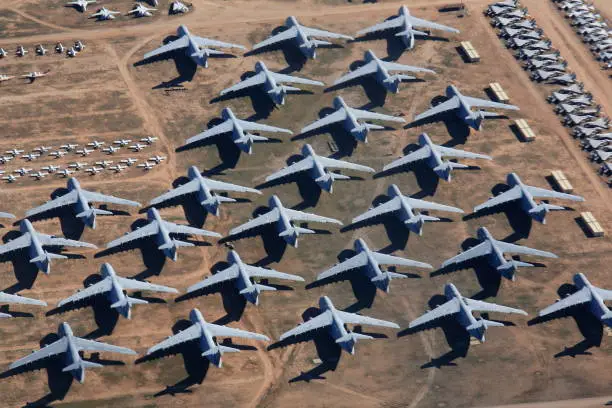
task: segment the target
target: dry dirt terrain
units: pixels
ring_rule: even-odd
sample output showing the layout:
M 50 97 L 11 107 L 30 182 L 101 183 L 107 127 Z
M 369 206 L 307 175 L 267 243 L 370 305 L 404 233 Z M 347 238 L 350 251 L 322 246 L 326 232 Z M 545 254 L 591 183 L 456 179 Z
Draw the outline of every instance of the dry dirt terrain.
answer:
M 602 406 L 611 392 L 612 337 L 585 312 L 539 324 L 529 323 L 538 311 L 560 297 L 576 272 L 584 272 L 594 284 L 611 289 L 608 261 L 612 263 L 611 238 L 588 238 L 577 221 L 580 211 L 591 211 L 607 231 L 612 230 L 612 193 L 544 99 L 555 88 L 534 84 L 497 37 L 483 13 L 487 1 L 467 1 L 471 14 L 463 17 L 437 10 L 449 1 L 406 0 L 413 14 L 459 28 L 462 33 L 419 42 L 415 50 L 398 54 L 396 42 L 383 39 L 353 42 L 318 51 L 318 59 L 302 64 L 279 51 L 210 60 L 208 69 L 190 67 L 183 58 L 141 63 L 142 56 L 184 24 L 195 34 L 250 46 L 264 39 L 292 13 L 305 24 L 349 34 L 393 15 L 402 3 L 385 1 L 374 4 L 336 0 L 298 1 L 195 1 L 190 14 L 168 17 L 166 0 L 154 18 L 137 20 L 122 16 L 115 21 L 96 23 L 58 1 L 16 0 L 0 6 L 0 46 L 12 52 L 19 43 L 32 51 L 25 58 L 9 57 L 0 61 L 1 74 L 51 70 L 51 74 L 30 84 L 13 79 L 0 85 L 0 151 L 75 143 L 156 137 L 158 141 L 138 154 L 124 150 L 108 160 L 166 155 L 168 160 L 147 173 L 133 168 L 121 174 L 78 175 L 83 187 L 146 203 L 169 188 L 193 164 L 220 180 L 255 187 L 309 142 L 320 155 L 331 155 L 330 144 L 334 140 L 348 160 L 381 170 L 425 131 L 437 143 L 491 155 L 494 161 L 466 162 L 481 167 L 454 173 L 452 183 L 439 182 L 425 169 L 335 183 L 334 194 L 318 193 L 308 181 L 261 188 L 264 194 L 221 206 L 220 217 L 203 217 L 195 203 L 160 210 L 164 218 L 227 234 L 231 228 L 244 222 L 275 193 L 289 206 L 342 220 L 345 224 L 380 200 L 393 182 L 406 194 L 470 210 L 496 193 L 513 170 L 528 184 L 552 189 L 547 179 L 553 169 L 562 169 L 585 202 L 571 203 L 571 209 L 550 214 L 544 226 L 512 211 L 476 217 L 452 214 L 441 222 L 425 224 L 423 236 L 406 233 L 392 221 L 357 229 L 329 227 L 319 234 L 301 237 L 299 247 L 278 251 L 278 241 L 268 236 L 242 239 L 233 243 L 244 261 L 303 276 L 308 284 L 361 237 L 373 248 L 429 263 L 436 268 L 470 242 L 479 226 L 486 226 L 494 236 L 558 254 L 559 259 L 546 259 L 540 267 L 519 269 L 516 282 L 502 281 L 488 268 L 465 269 L 446 274 L 407 269 L 413 278 L 393 281 L 390 293 L 375 293 L 355 279 L 306 290 L 301 282 L 261 297 L 259 306 L 241 305 L 232 291 L 178 302 L 171 295 L 143 294 L 151 303 L 134 307 L 131 321 L 109 314 L 104 305 L 46 315 L 58 302 L 84 286 L 106 261 L 120 274 L 186 290 L 226 259 L 228 249 L 212 240 L 198 240 L 200 245 L 180 250 L 178 262 L 164 261 L 152 247 L 98 257 L 95 250 L 73 251 L 84 256 L 54 262 L 50 276 L 33 273 L 30 266 L 16 261 L 0 264 L 0 289 L 47 301 L 49 308 L 10 306 L 24 315 L 0 322 L 0 368 L 33 351 L 65 320 L 78 335 L 134 349 L 140 354 L 167 337 L 196 306 L 206 319 L 261 333 L 273 339 L 298 324 L 324 294 L 330 297 L 337 307 L 396 322 L 403 328 L 437 301 L 445 283 L 453 282 L 464 294 L 526 310 L 530 316 L 490 316 L 508 321 L 508 327 L 490 329 L 485 344 L 472 344 L 454 325 L 411 334 L 362 328 L 382 338 L 358 343 L 355 356 L 342 353 L 327 338 L 281 347 L 235 340 L 247 350 L 224 356 L 224 368 L 211 367 L 195 352 L 135 364 L 136 357 L 104 354 L 109 366 L 87 371 L 86 383 L 71 382 L 54 367 L 0 378 L 1 407 L 51 404 L 57 407 L 433 407 L 511 406 L 556 407 Z M 239 116 L 294 130 L 294 134 L 329 108 L 335 95 L 342 95 L 350 105 L 403 116 L 408 122 L 442 96 L 449 82 L 470 96 L 485 97 L 489 82 L 500 82 L 520 110 L 503 119 L 486 121 L 482 132 L 471 132 L 451 121 L 371 133 L 368 142 L 351 149 L 349 137 L 340 130 L 297 140 L 282 134 L 278 143 L 256 144 L 251 156 L 228 153 L 227 144 L 176 151 L 186 139 L 207 128 L 227 105 Z M 252 70 L 258 59 L 271 69 L 331 83 L 359 61 L 368 48 L 379 56 L 435 70 L 438 75 L 417 75 L 423 80 L 403 84 L 398 94 L 385 94 L 369 83 L 328 91 L 306 87 L 310 92 L 288 96 L 286 105 L 271 110 L 247 96 L 217 101 L 218 93 Z M 611 84 L 561 16 L 547 0 L 523 0 L 526 6 L 600 104 L 611 113 Z M 97 229 L 80 231 L 69 218 L 35 221 L 36 228 L 47 233 L 73 236 L 102 248 L 145 216 L 132 209 L 110 206 L 121 213 L 98 219 Z M 0 209 L 22 217 L 26 209 L 42 204 L 66 182 L 57 176 L 38 181 L 24 180 L 0 188 Z M 88 47 L 73 60 L 59 55 L 33 56 L 35 44 L 69 43 L 81 39 Z M 89 157 L 42 158 L 29 164 L 20 159 L 0 167 L 8 172 L 17 168 L 105 160 L 98 151 Z M 509 126 L 515 118 L 526 118 L 538 136 L 533 143 L 522 143 Z M 471 40 L 483 58 L 479 64 L 466 64 L 456 49 L 463 39 Z M 126 12 L 131 6 L 129 1 L 111 0 L 103 5 Z M 2 234 L 13 238 L 15 227 L 6 221 Z

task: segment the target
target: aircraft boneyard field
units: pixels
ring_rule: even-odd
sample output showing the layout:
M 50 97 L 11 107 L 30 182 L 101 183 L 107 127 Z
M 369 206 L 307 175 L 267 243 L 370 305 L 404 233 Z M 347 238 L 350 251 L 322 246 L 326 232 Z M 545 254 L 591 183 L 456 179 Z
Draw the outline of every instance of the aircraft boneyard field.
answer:
M 293 14 L 305 25 L 350 35 L 394 15 L 402 3 L 383 1 L 372 4 L 337 1 L 194 1 L 189 14 L 168 17 L 168 1 L 161 0 L 153 19 L 120 16 L 114 21 L 95 22 L 86 18 L 102 6 L 125 13 L 133 4 L 117 0 L 90 5 L 84 14 L 63 6 L 63 0 L 8 2 L 0 10 L 0 46 L 12 54 L 0 61 L 0 73 L 15 75 L 32 71 L 51 72 L 30 84 L 17 78 L 0 84 L 0 151 L 77 143 L 82 147 L 96 139 L 112 146 L 114 140 L 158 137 L 157 142 L 134 154 L 125 148 L 108 157 L 99 151 L 82 158 L 72 153 L 58 159 L 45 156 L 30 163 L 18 158 L 0 167 L 8 173 L 22 166 L 37 169 L 47 165 L 138 158 L 140 163 L 159 153 L 168 159 L 147 172 L 133 166 L 120 173 L 76 174 L 84 188 L 145 203 L 184 180 L 188 166 L 195 165 L 214 179 L 261 189 L 262 195 L 232 193 L 240 202 L 221 204 L 219 217 L 203 214 L 196 200 L 159 211 L 166 220 L 207 229 L 225 235 L 267 205 L 268 197 L 276 193 L 286 206 L 349 222 L 383 200 L 389 184 L 396 183 L 404 194 L 462 208 L 466 214 L 443 214 L 440 222 L 425 223 L 422 237 L 405 231 L 397 219 L 358 228 L 311 224 L 320 233 L 300 237 L 300 247 L 280 250 L 282 241 L 271 233 L 230 241 L 244 262 L 302 276 L 306 282 L 281 282 L 276 292 L 263 292 L 258 306 L 245 305 L 233 291 L 175 301 L 175 294 L 142 294 L 151 304 L 134 306 L 131 321 L 110 313 L 105 302 L 62 313 L 50 312 L 58 302 L 90 283 L 104 261 L 111 263 L 118 274 L 176 288 L 181 292 L 224 264 L 229 248 L 208 238 L 194 240 L 196 247 L 180 249 L 177 263 L 164 259 L 153 244 L 121 253 L 96 255 L 107 243 L 142 224 L 147 215 L 127 207 L 108 205 L 118 214 L 99 217 L 96 230 L 84 229 L 69 217 L 47 219 L 33 223 L 39 231 L 94 243 L 100 250 L 74 250 L 69 260 L 54 260 L 49 277 L 32 271 L 32 266 L 18 259 L 0 264 L 0 289 L 48 302 L 49 307 L 9 306 L 17 317 L 0 321 L 0 363 L 3 367 L 39 348 L 39 343 L 65 320 L 79 336 L 131 348 L 143 356 L 147 349 L 182 328 L 191 309 L 197 306 L 207 320 L 264 334 L 273 340 L 269 343 L 235 340 L 243 352 L 225 355 L 223 368 L 211 367 L 195 346 L 177 355 L 136 363 L 136 356 L 101 355 L 103 368 L 88 370 L 84 385 L 56 367 L 0 378 L 1 406 L 16 407 L 37 401 L 64 407 L 242 406 L 247 407 L 467 407 L 564 400 L 604 397 L 610 394 L 612 341 L 597 319 L 586 313 L 538 324 L 527 324 L 542 309 L 560 297 L 576 272 L 586 273 L 593 284 L 610 289 L 611 239 L 607 236 L 589 239 L 577 221 L 581 211 L 591 211 L 607 232 L 612 229 L 612 194 L 544 98 L 554 87 L 534 84 L 498 38 L 483 13 L 488 1 L 466 1 L 470 15 L 437 11 L 448 1 L 405 1 L 413 15 L 460 29 L 460 35 L 437 32 L 433 39 L 417 40 L 415 49 L 400 53 L 397 40 L 335 41 L 339 46 L 318 49 L 317 58 L 301 63 L 295 52 L 272 51 L 231 58 L 210 58 L 208 69 L 192 66 L 188 57 L 143 63 L 141 59 L 184 23 L 194 35 L 245 45 L 249 50 Z M 490 82 L 499 82 L 520 110 L 503 118 L 484 121 L 482 132 L 471 131 L 451 120 L 371 132 L 367 144 L 354 145 L 342 129 L 292 140 L 301 128 L 329 112 L 335 95 L 341 95 L 349 105 L 404 117 L 407 123 L 441 99 L 448 84 L 454 84 L 466 95 L 489 99 L 485 90 Z M 440 180 L 427 168 L 374 177 L 368 174 L 335 183 L 333 194 L 319 191 L 308 176 L 284 185 L 260 186 L 268 175 L 280 169 L 309 142 L 319 155 L 329 156 L 334 142 L 341 150 L 334 156 L 380 170 L 413 144 L 423 131 L 436 143 L 493 156 L 493 160 L 459 160 L 479 168 L 454 171 L 452 183 Z M 285 105 L 272 110 L 261 97 L 218 98 L 219 91 L 239 81 L 261 59 L 273 71 L 323 81 L 327 85 L 358 65 L 367 49 L 401 63 L 432 69 L 438 74 L 415 74 L 420 80 L 403 83 L 398 94 L 383 94 L 373 81 L 332 90 L 303 86 L 306 92 L 288 95 Z M 453 282 L 465 295 L 526 310 L 530 316 L 504 316 L 509 326 L 488 330 L 486 344 L 473 344 L 459 326 L 407 334 L 408 323 L 438 303 L 446 282 Z M 486 201 L 513 170 L 527 184 L 552 189 L 546 177 L 560 168 L 586 202 L 560 202 L 572 210 L 552 212 L 544 226 L 515 211 L 471 217 L 473 207 Z M 277 337 L 309 317 L 322 295 L 330 296 L 337 308 L 399 323 L 401 330 L 362 328 L 377 339 L 359 342 L 352 357 L 323 334 L 314 341 L 276 346 Z M 516 281 L 501 280 L 494 270 L 473 267 L 443 274 L 435 273 L 442 262 L 470 245 L 479 226 L 486 226 L 495 237 L 557 254 L 559 259 L 544 259 L 536 268 L 519 268 Z M 410 279 L 393 280 L 389 294 L 378 291 L 358 279 L 305 289 L 322 271 L 347 256 L 356 238 L 363 238 L 372 249 L 432 264 L 433 271 L 399 267 L 397 272 L 410 272 Z M 605 110 L 611 114 L 611 84 L 549 0 L 522 1 L 546 31 Z M 239 117 L 293 130 L 294 136 L 277 133 L 275 142 L 254 144 L 252 155 L 235 153 L 231 142 L 176 151 L 188 139 L 215 123 L 226 105 Z M 23 217 L 26 210 L 46 202 L 54 191 L 66 187 L 66 179 L 51 175 L 39 181 L 21 179 L 0 189 L 0 209 Z M 526 119 L 537 135 L 535 142 L 523 143 L 509 127 L 517 117 Z M 462 40 L 470 40 L 481 56 L 481 63 L 466 64 L 457 49 Z M 52 51 L 57 40 L 69 46 L 80 39 L 87 47 L 73 59 Z M 12 220 L 4 220 L 3 235 L 14 239 Z M 46 56 L 35 56 L 34 47 L 41 42 L 50 50 Z M 31 51 L 23 59 L 13 55 L 19 44 Z

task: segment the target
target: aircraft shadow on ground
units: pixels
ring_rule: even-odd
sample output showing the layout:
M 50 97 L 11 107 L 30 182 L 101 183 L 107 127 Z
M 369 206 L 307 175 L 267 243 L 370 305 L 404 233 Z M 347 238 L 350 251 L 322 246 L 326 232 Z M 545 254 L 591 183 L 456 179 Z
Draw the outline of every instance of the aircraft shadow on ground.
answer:
M 372 75 L 352 79 L 353 80 L 342 83 L 343 84 L 332 85 L 326 88 L 324 92 L 328 93 L 355 86 L 361 86 L 369 101 L 371 107 L 381 107 L 385 104 L 388 92 L 385 87 L 379 84 Z M 349 69 L 351 72 L 365 65 L 365 61 L 359 60 L 361 61 L 355 61 L 349 65 Z
M 508 242 L 514 242 L 524 238 L 528 238 L 531 231 L 533 220 L 526 212 L 521 209 L 518 202 L 511 202 L 489 209 L 484 209 L 476 213 L 469 214 L 463 217 L 465 221 L 503 212 L 505 215 L 513 231 L 513 233 L 501 240 Z M 491 191 L 494 196 L 496 196 L 510 189 L 508 185 L 500 183 L 494 186 Z
M 540 324 L 557 319 L 571 317 L 576 324 L 581 334 L 584 338 L 579 342 L 555 354 L 554 357 L 559 358 L 567 356 L 574 358 L 579 355 L 591 355 L 590 349 L 594 347 L 600 347 L 603 337 L 603 323 L 598 319 L 589 311 L 588 304 L 583 304 L 556 312 L 546 316 L 534 318 L 528 322 L 528 326 Z M 564 284 L 559 287 L 557 293 L 561 299 L 574 293 L 578 290 L 576 286 L 572 284 Z

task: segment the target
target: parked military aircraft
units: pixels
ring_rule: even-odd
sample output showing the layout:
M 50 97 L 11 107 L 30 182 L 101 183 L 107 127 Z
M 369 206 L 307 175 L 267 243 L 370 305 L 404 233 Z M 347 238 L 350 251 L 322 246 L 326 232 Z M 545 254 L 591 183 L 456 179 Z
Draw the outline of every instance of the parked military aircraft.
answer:
M 270 71 L 262 61 L 258 61 L 255 65 L 256 74 L 232 86 L 221 91 L 220 95 L 224 95 L 235 92 L 254 87 L 261 87 L 266 94 L 270 97 L 274 104 L 279 105 L 284 105 L 286 96 L 288 91 L 299 91 L 299 88 L 284 85 L 284 83 L 293 83 L 317 86 L 325 86 L 323 82 L 277 73 Z
M 29 355 L 18 360 L 10 365 L 10 369 L 15 369 L 43 359 L 56 358 L 60 355 L 63 355 L 62 361 L 65 365 L 62 371 L 71 373 L 81 384 L 85 379 L 85 369 L 90 368 L 103 367 L 102 364 L 91 362 L 83 359 L 79 353 L 82 351 L 94 351 L 98 352 L 102 351 L 126 354 L 137 354 L 133 350 L 91 340 L 81 338 L 74 335 L 70 326 L 65 322 L 60 324 L 58 331 L 58 340 Z
M 349 176 L 329 171 L 328 169 L 347 169 L 372 173 L 376 171 L 369 167 L 340 160 L 325 157 L 317 155 L 309 144 L 305 144 L 302 149 L 302 153 L 303 159 L 266 177 L 266 182 L 269 182 L 289 177 L 289 176 L 304 172 L 308 172 L 310 176 L 322 190 L 332 193 L 334 180 L 350 180 Z
M 80 9 L 81 12 L 85 12 L 87 10 L 87 6 L 90 4 L 96 3 L 96 0 L 75 0 L 77 1 L 73 1 L 66 3 L 66 6 L 73 6 L 76 8 Z
M 425 160 L 428 166 L 441 178 L 448 182 L 451 182 L 451 173 L 453 169 L 460 169 L 469 168 L 469 166 L 451 161 L 444 161 L 443 157 L 479 159 L 493 160 L 490 156 L 465 151 L 442 146 L 434 144 L 426 133 L 422 133 L 419 137 L 419 141 L 420 148 L 402 157 L 383 167 L 383 172 L 390 171 L 420 161 Z
M 133 9 L 126 13 L 128 15 L 132 14 L 136 17 L 149 17 L 153 16 L 153 15 L 152 11 L 156 11 L 158 9 L 154 8 L 149 8 L 140 3 L 136 3 Z
M 402 5 L 399 10 L 397 15 L 380 23 L 357 32 L 358 35 L 363 35 L 391 30 L 396 31 L 395 36 L 401 39 L 407 49 L 412 49 L 415 44 L 415 35 L 428 37 L 431 33 L 424 31 L 415 29 L 415 27 L 421 28 L 432 29 L 454 33 L 459 33 L 459 30 L 440 24 L 417 18 L 411 15 L 409 10 L 406 6 Z
M 237 291 L 248 301 L 257 306 L 259 301 L 259 296 L 262 291 L 276 291 L 274 287 L 255 282 L 253 278 L 280 279 L 304 282 L 302 277 L 273 270 L 254 266 L 246 264 L 242 261 L 237 252 L 232 250 L 228 255 L 227 259 L 230 266 L 206 278 L 200 282 L 190 286 L 187 290 L 187 293 L 198 292 L 198 295 L 206 295 L 218 291 L 221 286 L 232 282 Z
M 90 18 L 96 18 L 99 20 L 111 20 L 115 19 L 115 15 L 121 13 L 117 11 L 110 10 L 104 7 L 100 8 L 96 13 L 90 15 Z
M 175 238 L 178 235 L 182 236 L 193 235 L 212 237 L 222 237 L 218 233 L 183 225 L 177 224 L 163 220 L 156 208 L 150 208 L 147 212 L 147 225 L 125 234 L 121 237 L 114 240 L 107 244 L 108 249 L 122 246 L 132 242 L 144 239 L 153 239 L 158 246 L 158 249 L 164 253 L 164 255 L 173 261 L 177 261 L 177 252 L 179 247 L 190 247 L 195 245 L 192 243 L 179 240 Z
M 564 210 L 564 207 L 550 204 L 543 202 L 538 204 L 534 199 L 537 198 L 551 198 L 564 199 L 574 201 L 584 201 L 584 197 L 554 191 L 527 185 L 522 182 L 516 173 L 510 173 L 507 177 L 507 183 L 510 189 L 490 199 L 486 202 L 473 208 L 475 213 L 484 210 L 492 209 L 499 206 L 518 201 L 520 208 L 528 214 L 533 219 L 545 225 L 545 218 L 548 212 L 555 210 Z
M 240 349 L 218 343 L 215 339 L 220 338 L 238 337 L 263 341 L 269 341 L 268 337 L 264 335 L 219 325 L 207 322 L 197 308 L 193 308 L 189 314 L 189 318 L 192 323 L 190 327 L 172 336 L 152 347 L 147 350 L 146 354 L 150 355 L 157 352 L 167 350 L 171 350 L 182 344 L 189 342 L 197 342 L 203 357 L 205 357 L 215 366 L 219 368 L 222 366 L 222 354 L 230 352 L 240 352 Z
M 350 354 L 354 354 L 356 341 L 363 339 L 374 339 L 374 337 L 360 333 L 349 331 L 346 327 L 347 324 L 361 325 L 369 325 L 399 329 L 399 327 L 396 323 L 338 310 L 327 296 L 324 296 L 319 299 L 319 307 L 322 313 L 315 317 L 282 334 L 279 339 L 282 341 L 288 338 L 302 335 L 316 330 L 327 329 L 328 333 L 341 348 Z
M 230 230 L 230 236 L 235 236 L 257 228 L 263 227 L 264 225 L 275 224 L 278 236 L 282 238 L 290 245 L 297 248 L 297 239 L 300 234 L 313 234 L 316 232 L 307 228 L 294 226 L 292 222 L 297 221 L 311 222 L 332 223 L 342 225 L 342 222 L 335 219 L 290 209 L 283 206 L 279 198 L 275 194 L 269 198 L 269 204 L 270 210 L 266 213 Z
M 253 50 L 255 50 L 290 41 L 292 41 L 302 54 L 307 58 L 316 59 L 316 48 L 322 45 L 332 45 L 327 41 L 321 41 L 312 37 L 333 38 L 339 38 L 353 41 L 353 37 L 345 35 L 308 27 L 301 25 L 294 16 L 289 16 L 285 22 L 285 30 L 253 46 Z
M 176 201 L 176 199 L 189 195 L 194 195 L 202 207 L 209 213 L 218 217 L 220 204 L 224 202 L 235 202 L 236 200 L 232 198 L 215 194 L 212 191 L 229 191 L 251 193 L 262 194 L 259 190 L 225 182 L 210 179 L 202 176 L 200 170 L 195 166 L 191 166 L 188 170 L 187 175 L 190 181 L 151 200 L 149 206 L 156 206 L 170 202 Z
M 186 140 L 185 146 L 223 135 L 229 134 L 233 141 L 240 149 L 246 153 L 251 154 L 253 143 L 257 141 L 266 141 L 270 139 L 262 136 L 249 133 L 249 131 L 263 132 L 284 133 L 293 134 L 290 130 L 238 119 L 229 107 L 225 107 L 222 112 L 223 122 Z
M 82 221 L 88 227 L 95 229 L 96 221 L 96 215 L 113 215 L 111 211 L 95 208 L 91 208 L 90 202 L 95 202 L 110 203 L 131 206 L 141 206 L 137 202 L 119 198 L 112 196 L 85 190 L 81 188 L 80 184 L 76 178 L 69 178 L 67 185 L 68 192 L 38 207 L 26 211 L 26 217 L 30 217 L 61 208 L 68 207 L 72 207 L 76 217 Z
M 79 291 L 75 294 L 67 298 L 60 301 L 57 306 L 62 307 L 71 304 L 76 304 L 85 300 L 104 296 L 111 305 L 109 306 L 127 319 L 131 319 L 131 309 L 134 304 L 148 304 L 146 300 L 131 297 L 124 293 L 128 290 L 162 292 L 171 293 L 179 293 L 176 289 L 165 286 L 153 284 L 143 281 L 121 277 L 117 275 L 112 265 L 108 263 L 104 263 L 100 269 L 100 274 L 102 278 L 100 281 Z
M 30 263 L 35 265 L 39 270 L 48 275 L 50 272 L 51 259 L 68 259 L 64 255 L 48 252 L 44 250 L 44 246 L 52 246 L 56 247 L 63 246 L 97 248 L 95 245 L 89 243 L 62 238 L 57 237 L 37 232 L 29 220 L 25 219 L 20 222 L 20 229 L 21 235 L 3 245 L 0 245 L 0 255 L 6 255 L 13 252 L 27 250 Z

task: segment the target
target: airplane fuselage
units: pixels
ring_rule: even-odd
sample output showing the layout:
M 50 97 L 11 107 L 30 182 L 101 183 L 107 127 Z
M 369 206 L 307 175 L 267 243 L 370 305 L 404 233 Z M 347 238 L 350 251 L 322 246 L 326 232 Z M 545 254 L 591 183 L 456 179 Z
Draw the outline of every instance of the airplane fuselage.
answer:
M 159 247 L 164 246 L 161 250 L 167 257 L 173 261 L 177 261 L 177 246 L 173 241 L 158 212 L 154 207 L 149 210 L 148 218 L 150 222 L 156 222 L 158 230 L 155 236 L 155 242 Z
M 83 383 L 85 379 L 85 370 L 82 364 L 82 360 L 79 354 L 78 349 L 74 343 L 73 338 L 73 334 L 71 328 L 66 324 L 62 322 L 58 335 L 67 339 L 67 348 L 63 355 L 63 361 L 66 367 L 72 366 L 76 364 L 77 366 L 75 369 L 69 370 L 73 377 L 81 383 Z
M 36 232 L 28 220 L 24 220 L 20 228 L 22 234 L 29 234 L 30 240 L 30 244 L 28 248 L 28 254 L 31 259 L 41 259 L 35 262 L 36 267 L 41 271 L 46 274 L 50 274 L 50 263 L 47 254 L 39 240 Z
M 219 212 L 219 203 L 215 199 L 215 195 L 211 191 L 206 182 L 197 168 L 194 166 L 188 170 L 188 175 L 190 180 L 198 180 L 198 189 L 196 195 L 198 201 L 205 209 L 209 213 L 218 216 Z
M 192 323 L 200 328 L 200 335 L 198 345 L 202 353 L 211 363 L 220 368 L 222 365 L 221 353 L 216 342 L 211 333 L 207 328 L 207 323 L 204 319 L 199 310 L 195 309 L 190 312 L 190 320 Z M 214 353 L 208 354 L 211 350 L 217 350 Z
M 375 285 L 377 287 L 386 292 L 388 292 L 389 286 L 389 279 L 379 280 L 374 281 L 373 279 L 383 276 L 383 271 L 381 270 L 380 265 L 373 257 L 370 250 L 362 239 L 358 239 L 355 243 L 355 251 L 358 253 L 365 253 L 367 258 L 367 262 L 362 269 L 365 274 Z
M 266 66 L 262 62 L 258 62 L 256 65 L 256 72 L 263 72 L 265 77 L 264 82 L 262 85 L 263 89 L 269 96 L 276 105 L 284 105 L 285 102 L 286 92 L 285 88 L 283 86 L 279 86 L 274 78 L 270 73 Z
M 320 308 L 323 314 L 325 312 L 330 312 L 332 317 L 332 323 L 328 327 L 328 332 L 335 341 L 349 335 L 348 331 L 346 330 L 344 322 L 340 319 L 336 312 L 335 308 L 331 302 L 327 297 L 323 297 L 320 301 Z M 351 338 L 349 340 L 343 341 L 337 343 L 340 347 L 350 354 L 354 354 L 355 339 Z
M 455 286 L 451 284 L 447 284 L 445 288 L 445 296 L 449 301 L 455 298 L 458 300 L 459 306 L 459 311 L 454 315 L 459 324 L 468 331 L 470 335 L 476 338 L 482 342 L 484 341 L 484 330 L 468 330 L 468 327 L 472 325 L 477 323 L 477 319 L 473 316 L 471 308 L 467 305 L 463 299 L 463 297 L 458 291 Z
M 612 319 L 605 318 L 604 320 L 603 316 L 606 315 L 610 316 L 611 311 L 605 304 L 601 296 L 597 292 L 594 287 L 582 273 L 581 273 L 574 277 L 575 285 L 580 289 L 587 287 L 590 292 L 591 298 L 588 304 L 589 309 L 592 314 L 608 326 L 612 328 Z
M 253 140 L 249 137 L 250 135 L 246 132 L 244 130 L 235 116 L 232 111 L 227 108 L 225 108 L 223 112 L 223 118 L 232 122 L 232 127 L 231 136 L 234 143 L 243 151 L 248 154 L 252 154 L 252 148 Z

